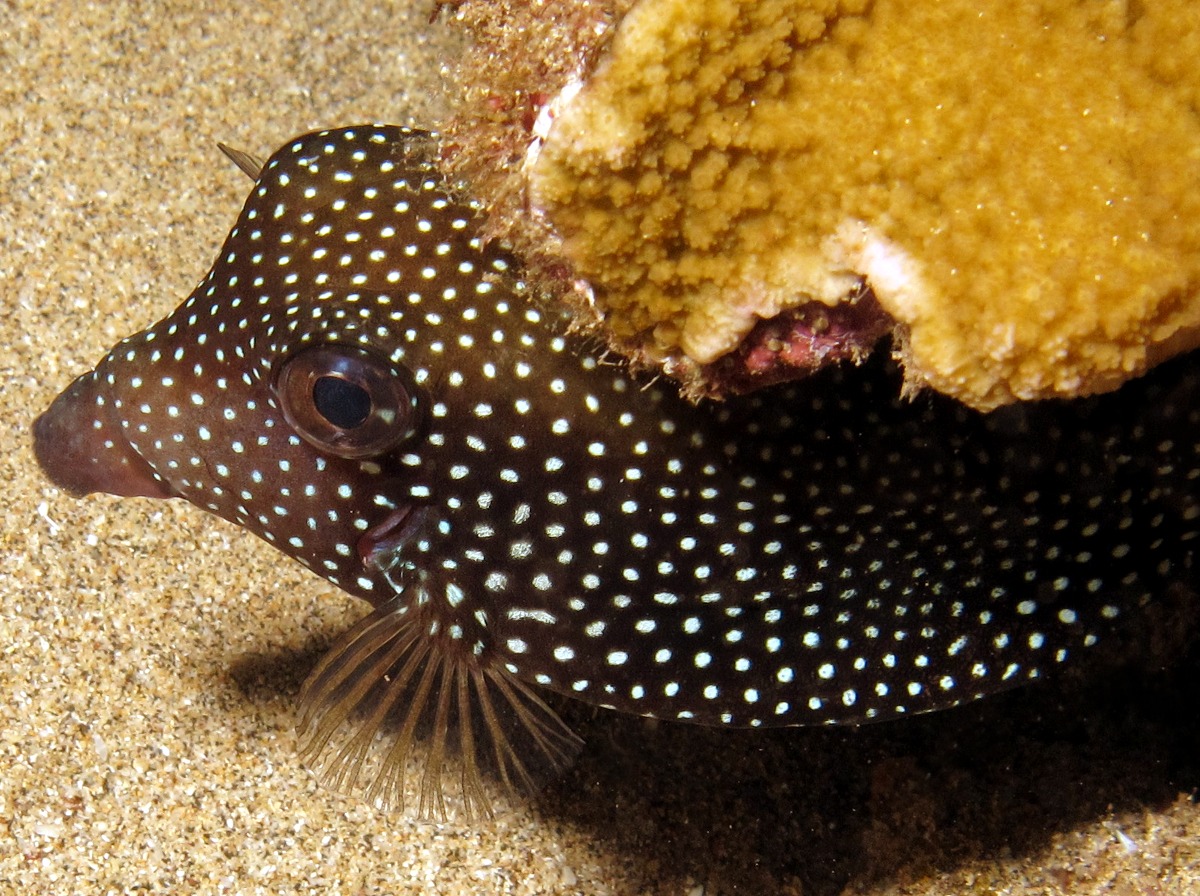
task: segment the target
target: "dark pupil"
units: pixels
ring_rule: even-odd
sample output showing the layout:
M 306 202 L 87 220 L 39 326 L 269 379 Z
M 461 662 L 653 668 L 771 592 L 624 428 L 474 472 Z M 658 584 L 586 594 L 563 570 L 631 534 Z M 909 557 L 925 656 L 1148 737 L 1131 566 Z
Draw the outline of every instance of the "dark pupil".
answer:
M 364 423 L 370 414 L 371 400 L 367 391 L 357 384 L 332 376 L 322 376 L 315 381 L 312 394 L 315 408 L 330 424 L 345 429 L 352 429 Z

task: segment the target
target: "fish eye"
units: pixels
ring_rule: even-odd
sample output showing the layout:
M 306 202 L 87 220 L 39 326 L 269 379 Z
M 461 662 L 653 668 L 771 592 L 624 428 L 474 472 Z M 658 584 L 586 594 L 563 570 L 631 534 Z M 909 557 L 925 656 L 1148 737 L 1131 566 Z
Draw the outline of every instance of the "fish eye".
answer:
M 377 352 L 358 346 L 328 344 L 304 348 L 285 359 L 276 376 L 274 387 L 284 418 L 303 439 L 320 449 L 350 460 L 386 454 L 416 434 L 422 421 L 420 393 L 408 371 Z
M 327 421 L 343 429 L 353 429 L 365 423 L 371 411 L 371 396 L 367 389 L 355 382 L 329 375 L 321 375 L 314 381 L 312 389 L 312 398 L 316 411 Z

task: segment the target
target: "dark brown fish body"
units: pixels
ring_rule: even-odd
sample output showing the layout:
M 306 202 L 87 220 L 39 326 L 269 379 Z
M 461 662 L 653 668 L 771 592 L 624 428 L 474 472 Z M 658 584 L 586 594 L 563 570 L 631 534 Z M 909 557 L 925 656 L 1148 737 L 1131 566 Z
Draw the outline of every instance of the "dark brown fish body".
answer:
M 400 769 L 413 756 L 422 759 L 421 809 L 437 811 L 446 763 L 461 757 L 467 802 L 482 803 L 476 757 L 511 782 L 566 762 L 577 741 L 538 696 L 541 688 L 632 713 L 716 725 L 763 726 L 861 722 L 954 705 L 1036 677 L 1094 643 L 1124 612 L 1178 582 L 1195 586 L 1194 552 L 1200 525 L 1200 363 L 1192 356 L 1102 399 L 1007 409 L 984 418 L 937 397 L 899 402 L 895 378 L 883 366 L 834 374 L 719 406 L 692 407 L 668 383 L 642 384 L 620 365 L 607 363 L 524 298 L 502 252 L 481 243 L 476 212 L 443 185 L 426 134 L 365 126 L 301 137 L 271 157 L 210 275 L 172 316 L 126 340 L 64 394 L 36 425 L 38 458 L 54 480 L 70 490 L 181 497 L 243 526 L 376 607 L 316 671 L 306 693 L 319 750 L 356 706 L 368 716 L 334 760 L 335 775 L 353 775 L 377 730 L 393 719 L 380 793 L 401 797 Z

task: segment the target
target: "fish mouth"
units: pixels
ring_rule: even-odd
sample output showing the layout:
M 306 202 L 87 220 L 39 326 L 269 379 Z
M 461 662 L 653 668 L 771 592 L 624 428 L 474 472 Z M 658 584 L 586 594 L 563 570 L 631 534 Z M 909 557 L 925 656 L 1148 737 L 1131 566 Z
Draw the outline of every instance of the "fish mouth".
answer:
M 406 505 L 391 512 L 379 523 L 366 530 L 357 543 L 357 547 L 360 559 L 365 566 L 385 570 L 393 565 L 399 552 L 417 530 L 424 515 L 416 505 Z
M 39 466 L 54 485 L 78 498 L 97 491 L 121 497 L 169 498 L 176 495 L 123 435 L 120 424 L 111 415 L 112 406 L 103 392 L 100 378 L 93 371 L 79 377 L 59 395 L 33 425 L 34 452 Z

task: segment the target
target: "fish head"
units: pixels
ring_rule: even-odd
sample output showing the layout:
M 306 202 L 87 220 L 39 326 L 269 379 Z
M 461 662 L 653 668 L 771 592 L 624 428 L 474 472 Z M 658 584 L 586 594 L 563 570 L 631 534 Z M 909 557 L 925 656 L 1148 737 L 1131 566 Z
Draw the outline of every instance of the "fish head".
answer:
M 383 731 L 393 708 L 400 717 L 376 783 L 386 805 L 403 805 L 406 762 L 418 734 L 428 739 L 420 787 L 420 815 L 444 817 L 442 780 L 460 781 L 466 812 L 489 811 L 491 800 L 479 769 L 489 768 L 501 784 L 526 790 L 565 767 L 581 743 L 506 663 L 488 626 L 503 618 L 485 589 L 473 587 L 443 547 L 458 534 L 448 517 L 468 504 L 461 478 L 463 452 L 476 453 L 499 431 L 509 438 L 523 404 L 507 399 L 501 370 L 532 349 L 540 313 L 510 300 L 519 288 L 504 252 L 483 239 L 479 212 L 445 184 L 431 134 L 405 128 L 375 126 L 316 132 L 281 147 L 257 172 L 255 187 L 206 278 L 173 313 L 124 340 L 59 396 L 33 426 L 37 459 L 51 480 L 69 492 L 185 499 L 256 534 L 344 590 L 371 602 L 376 610 L 340 638 L 314 673 L 303 696 L 310 757 L 333 762 L 327 776 L 352 789 L 375 731 Z M 325 749 L 348 715 L 367 706 L 365 728 L 343 751 Z M 240 168 L 255 173 L 251 157 L 234 154 Z M 474 513 L 489 513 L 482 499 L 469 501 Z
M 481 270 L 502 272 L 507 262 L 473 235 L 474 209 L 451 194 L 433 168 L 430 135 L 400 127 L 322 132 L 298 138 L 270 157 L 210 272 L 171 315 L 122 341 L 58 397 L 34 425 L 36 458 L 52 481 L 71 493 L 106 492 L 121 496 L 178 497 L 244 527 L 351 593 L 377 603 L 390 597 L 403 550 L 421 530 L 435 472 L 422 455 L 431 413 L 429 355 L 439 347 L 420 327 L 428 310 L 416 311 L 433 281 L 440 297 L 491 288 Z

